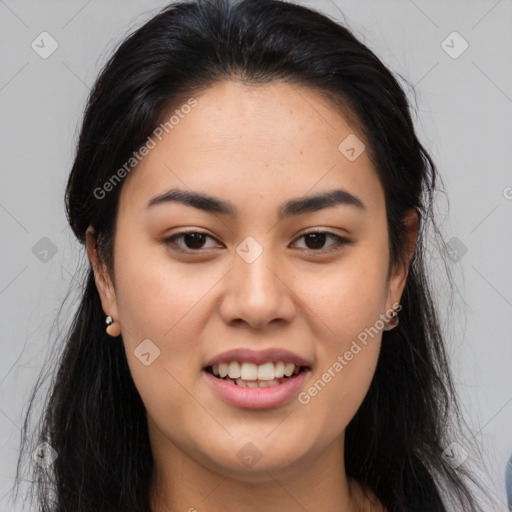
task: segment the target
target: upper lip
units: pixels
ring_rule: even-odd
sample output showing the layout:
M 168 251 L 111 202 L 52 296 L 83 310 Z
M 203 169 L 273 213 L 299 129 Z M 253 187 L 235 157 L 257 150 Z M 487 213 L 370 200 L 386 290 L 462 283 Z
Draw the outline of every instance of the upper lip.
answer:
M 311 365 L 307 360 L 287 350 L 278 348 L 273 348 L 257 351 L 245 348 L 238 348 L 227 351 L 216 356 L 211 359 L 206 363 L 205 367 L 216 365 L 223 363 L 228 363 L 233 361 L 255 363 L 253 364 L 260 365 L 269 362 L 277 362 L 281 361 L 285 363 L 293 363 L 297 366 L 306 366 L 310 367 Z

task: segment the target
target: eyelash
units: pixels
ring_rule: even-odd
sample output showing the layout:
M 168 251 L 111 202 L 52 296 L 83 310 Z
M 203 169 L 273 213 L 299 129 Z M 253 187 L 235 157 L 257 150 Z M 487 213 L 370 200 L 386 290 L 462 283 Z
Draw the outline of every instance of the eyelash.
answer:
M 330 246 L 330 248 L 317 250 L 313 249 L 302 249 L 305 251 L 311 251 L 311 252 L 324 254 L 332 251 L 342 246 L 348 245 L 352 243 L 352 241 L 328 231 L 310 231 L 299 236 L 298 240 L 312 234 L 324 234 L 334 239 L 335 243 Z M 187 235 L 194 234 L 199 234 L 215 240 L 215 238 L 204 232 L 198 231 L 187 231 L 178 233 L 164 239 L 163 241 L 167 246 L 176 245 L 175 240 L 182 238 Z M 188 249 L 178 248 L 177 251 L 188 253 L 201 252 L 206 251 L 201 249 Z

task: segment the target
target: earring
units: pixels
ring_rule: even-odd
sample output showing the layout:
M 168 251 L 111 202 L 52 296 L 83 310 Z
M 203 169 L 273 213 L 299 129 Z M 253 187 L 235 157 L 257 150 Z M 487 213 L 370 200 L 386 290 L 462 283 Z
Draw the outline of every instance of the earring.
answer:
M 391 319 L 383 330 L 385 331 L 389 331 L 394 329 L 395 328 L 399 325 L 399 321 L 398 314 L 396 310 L 394 310 L 391 315 Z
M 119 322 L 114 321 L 112 317 L 113 316 L 108 315 L 105 320 L 106 326 L 107 324 L 106 330 L 107 334 L 108 334 L 113 337 L 118 337 L 121 333 L 120 326 Z

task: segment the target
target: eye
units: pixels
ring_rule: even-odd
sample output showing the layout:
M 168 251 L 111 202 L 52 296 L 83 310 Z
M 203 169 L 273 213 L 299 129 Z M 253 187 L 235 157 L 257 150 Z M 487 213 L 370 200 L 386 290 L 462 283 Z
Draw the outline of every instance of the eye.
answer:
M 182 232 L 174 235 L 165 239 L 164 241 L 167 245 L 178 246 L 177 250 L 185 252 L 190 251 L 194 252 L 198 249 L 201 249 L 203 245 L 206 238 L 214 239 L 210 236 L 203 232 L 193 231 L 188 232 Z M 182 239 L 186 246 L 186 247 L 181 246 L 175 242 L 180 239 Z
M 351 241 L 345 238 L 330 232 L 324 231 L 311 231 L 300 236 L 298 239 L 304 238 L 310 246 L 305 248 L 315 251 L 313 252 L 329 252 L 336 249 L 337 247 L 345 245 L 352 243 Z M 334 243 L 330 245 L 327 249 L 321 247 L 324 245 L 327 238 L 330 238 L 334 240 Z
M 298 239 L 304 239 L 308 246 L 304 250 L 311 250 L 314 252 L 330 252 L 338 247 L 352 243 L 350 240 L 330 232 L 324 231 L 313 231 L 301 235 Z M 164 243 L 168 245 L 173 246 L 179 251 L 186 252 L 200 252 L 200 249 L 204 249 L 204 244 L 207 239 L 216 240 L 205 232 L 191 231 L 178 233 L 165 239 Z M 327 238 L 335 240 L 327 249 L 323 248 Z M 176 242 L 180 239 L 185 245 L 185 247 Z

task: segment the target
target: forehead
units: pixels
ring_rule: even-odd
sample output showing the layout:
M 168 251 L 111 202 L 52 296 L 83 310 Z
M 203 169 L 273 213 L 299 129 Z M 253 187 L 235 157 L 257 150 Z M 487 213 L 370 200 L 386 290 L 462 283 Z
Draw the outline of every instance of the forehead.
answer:
M 294 197 L 336 188 L 342 188 L 361 198 L 367 206 L 382 206 L 383 192 L 365 146 L 364 139 L 326 99 L 309 89 L 282 82 L 255 86 L 233 81 L 223 81 L 194 96 L 189 108 L 178 105 L 164 117 L 164 121 L 172 119 L 159 138 L 152 136 L 154 146 L 125 180 L 121 194 L 120 207 L 128 204 L 141 211 L 151 198 L 175 187 L 203 192 L 218 197 L 229 197 L 232 202 L 243 203 L 252 198 L 269 199 L 279 196 Z

